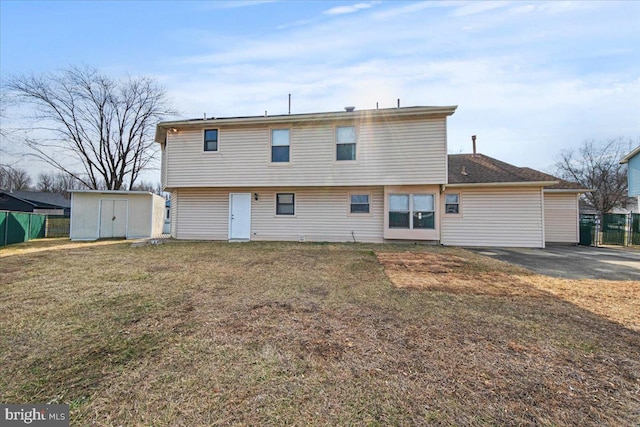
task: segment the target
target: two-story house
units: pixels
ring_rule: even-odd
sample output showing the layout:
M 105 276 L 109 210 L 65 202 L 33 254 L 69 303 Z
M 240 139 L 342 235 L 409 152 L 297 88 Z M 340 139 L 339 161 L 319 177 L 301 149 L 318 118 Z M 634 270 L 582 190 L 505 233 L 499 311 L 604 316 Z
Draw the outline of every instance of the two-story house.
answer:
M 627 164 L 628 193 L 628 197 L 637 197 L 638 207 L 640 207 L 640 145 L 623 158 L 620 163 L 623 164 Z
M 447 156 L 447 117 L 455 112 L 456 106 L 439 107 L 412 107 L 355 111 L 351 108 L 338 112 L 248 117 L 209 118 L 158 123 L 155 137 L 162 150 L 162 185 L 171 195 L 171 235 L 178 239 L 329 241 L 379 242 L 392 241 L 428 241 L 454 245 L 543 247 L 546 241 L 578 242 L 578 188 L 540 172 L 512 166 L 479 154 Z M 545 200 L 556 209 L 550 216 L 545 210 Z M 545 232 L 557 235 L 545 240 Z

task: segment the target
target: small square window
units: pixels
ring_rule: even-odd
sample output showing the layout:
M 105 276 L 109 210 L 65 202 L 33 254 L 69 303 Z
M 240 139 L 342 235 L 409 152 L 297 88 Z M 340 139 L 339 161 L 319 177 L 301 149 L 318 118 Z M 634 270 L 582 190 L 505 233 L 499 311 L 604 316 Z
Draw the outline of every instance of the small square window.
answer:
M 276 196 L 276 215 L 295 215 L 295 195 L 292 193 L 277 193 Z
M 348 160 L 356 160 L 356 144 L 357 140 L 355 127 L 351 126 L 341 126 L 336 128 L 336 160 L 341 161 Z
M 218 129 L 208 129 L 204 131 L 204 151 L 218 151 Z
M 459 214 L 459 194 L 446 194 L 445 197 L 445 213 L 448 214 Z
M 369 195 L 350 195 L 350 213 L 370 213 L 370 208 Z
M 271 161 L 275 163 L 280 162 L 289 162 L 290 158 L 290 133 L 289 129 L 272 129 L 271 134 Z

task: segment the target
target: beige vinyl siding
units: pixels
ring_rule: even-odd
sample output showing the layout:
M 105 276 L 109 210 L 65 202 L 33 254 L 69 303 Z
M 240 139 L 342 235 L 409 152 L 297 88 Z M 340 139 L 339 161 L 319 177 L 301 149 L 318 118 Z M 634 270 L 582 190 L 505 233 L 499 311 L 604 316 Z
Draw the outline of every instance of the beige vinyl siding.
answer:
M 177 223 L 178 201 L 178 190 L 176 190 L 171 193 L 170 200 L 171 200 L 170 209 L 170 223 L 171 221 L 170 229 L 170 233 L 172 237 L 176 238 L 177 234 Z
M 361 242 L 383 242 L 383 187 L 341 187 L 327 188 L 279 187 L 277 188 L 221 188 L 179 189 L 176 216 L 176 238 L 183 239 L 228 240 L 229 193 L 258 193 L 258 201 L 252 196 L 251 209 L 251 240 L 328 241 L 342 242 L 355 240 Z M 295 193 L 295 216 L 275 216 L 276 193 Z M 370 214 L 351 214 L 349 194 L 370 194 Z
M 578 196 L 574 193 L 550 193 L 544 192 L 545 239 L 547 242 L 562 243 L 579 243 L 579 231 Z
M 404 120 L 396 119 L 383 122 L 363 121 L 355 123 L 358 136 L 356 162 L 335 161 L 335 126 L 355 124 L 352 122 L 329 122 L 305 124 L 296 123 L 286 126 L 291 129 L 290 162 L 274 164 L 270 162 L 270 129 L 267 125 L 252 127 L 219 127 L 219 152 L 203 152 L 203 130 L 183 130 L 167 136 L 166 157 L 165 164 L 168 187 L 246 187 L 303 186 L 319 187 L 324 186 L 440 184 L 446 182 L 446 118 L 437 118 Z
M 461 246 L 518 247 L 544 247 L 543 226 L 543 201 L 541 188 L 524 188 L 514 188 L 448 189 L 448 192 L 455 192 L 460 194 L 460 215 L 450 216 L 442 214 L 441 228 L 442 232 L 441 242 L 446 245 Z
M 165 146 L 163 143 L 161 146 L 161 185 L 163 189 L 166 188 L 167 184 L 167 159 Z
M 215 190 L 203 189 L 177 189 L 177 196 L 178 200 L 176 214 L 176 238 L 181 239 L 224 240 L 228 240 L 228 222 L 229 200 L 228 192 Z

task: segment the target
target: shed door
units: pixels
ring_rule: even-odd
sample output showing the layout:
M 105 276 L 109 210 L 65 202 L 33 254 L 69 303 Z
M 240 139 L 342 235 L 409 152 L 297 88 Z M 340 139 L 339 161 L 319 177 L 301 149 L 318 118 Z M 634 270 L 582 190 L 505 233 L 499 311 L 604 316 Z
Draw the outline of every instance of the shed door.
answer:
M 100 229 L 99 238 L 126 237 L 127 223 L 127 200 L 100 200 Z
M 229 239 L 250 240 L 251 213 L 251 193 L 230 193 L 229 226 Z

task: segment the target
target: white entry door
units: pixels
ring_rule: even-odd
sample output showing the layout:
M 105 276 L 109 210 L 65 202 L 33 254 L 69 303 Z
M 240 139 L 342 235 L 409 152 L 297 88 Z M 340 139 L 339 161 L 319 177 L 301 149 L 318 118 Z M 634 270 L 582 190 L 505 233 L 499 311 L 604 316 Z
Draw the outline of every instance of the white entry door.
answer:
M 127 223 L 127 200 L 100 200 L 100 221 L 99 238 L 126 237 Z
M 246 240 L 250 240 L 251 214 L 251 193 L 230 193 L 229 208 L 229 239 Z

